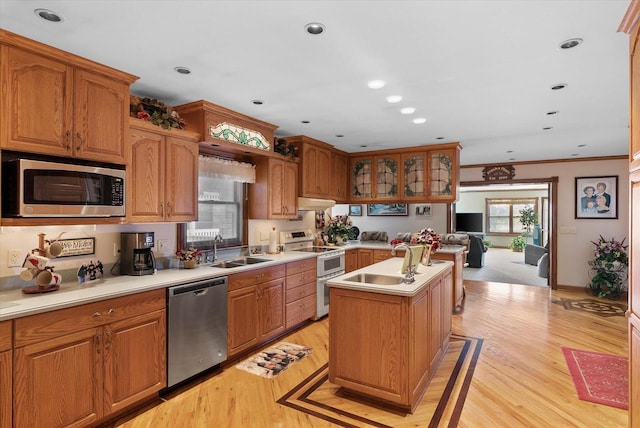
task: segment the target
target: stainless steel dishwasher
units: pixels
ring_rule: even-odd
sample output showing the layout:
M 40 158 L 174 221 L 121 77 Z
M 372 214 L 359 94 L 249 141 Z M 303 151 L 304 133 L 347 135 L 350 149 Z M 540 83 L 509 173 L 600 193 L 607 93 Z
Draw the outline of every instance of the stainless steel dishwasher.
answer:
M 226 360 L 227 352 L 227 276 L 180 285 L 168 288 L 167 386 L 170 387 L 183 381 Z

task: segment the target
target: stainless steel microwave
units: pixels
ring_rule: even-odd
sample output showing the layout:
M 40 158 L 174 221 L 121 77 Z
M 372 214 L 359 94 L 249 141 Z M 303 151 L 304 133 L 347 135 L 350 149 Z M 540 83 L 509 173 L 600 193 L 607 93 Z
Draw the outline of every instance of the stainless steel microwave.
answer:
M 14 159 L 2 162 L 2 217 L 125 217 L 125 169 L 26 159 Z

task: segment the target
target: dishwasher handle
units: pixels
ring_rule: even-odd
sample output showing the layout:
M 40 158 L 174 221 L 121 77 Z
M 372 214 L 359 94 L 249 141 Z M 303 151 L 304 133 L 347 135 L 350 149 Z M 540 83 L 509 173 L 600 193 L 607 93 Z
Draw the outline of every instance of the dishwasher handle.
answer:
M 168 288 L 169 297 L 175 296 L 187 293 L 192 293 L 197 296 L 204 295 L 207 293 L 208 288 L 218 286 L 222 286 L 227 284 L 227 276 L 204 280 L 192 283 L 189 283 Z

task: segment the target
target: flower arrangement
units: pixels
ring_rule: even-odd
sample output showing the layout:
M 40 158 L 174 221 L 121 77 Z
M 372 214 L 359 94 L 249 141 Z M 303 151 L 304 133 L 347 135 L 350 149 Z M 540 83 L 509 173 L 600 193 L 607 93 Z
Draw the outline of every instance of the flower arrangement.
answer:
M 187 249 L 181 249 L 179 250 L 175 253 L 178 258 L 183 261 L 192 260 L 194 260 L 199 261 L 201 256 L 201 251 L 191 246 Z
M 592 294 L 602 297 L 617 299 L 623 292 L 623 285 L 626 278 L 626 269 L 629 263 L 628 256 L 626 252 L 627 246 L 624 245 L 624 240 L 618 241 L 613 238 L 607 240 L 600 235 L 598 242 L 590 241 L 595 245 L 594 253 L 594 260 L 587 262 L 591 267 L 590 271 L 591 281 L 587 287 L 591 290 Z
M 590 241 L 595 245 L 594 254 L 594 262 L 608 268 L 612 268 L 615 262 L 628 267 L 628 256 L 626 252 L 627 246 L 624 245 L 624 238 L 620 243 L 613 238 L 608 241 L 600 235 L 598 242 Z
M 335 241 L 335 238 L 340 237 L 346 242 L 349 238 L 349 233 L 351 229 L 352 221 L 347 215 L 337 215 L 329 220 L 326 231 L 329 236 L 331 240 Z
M 419 232 L 415 233 L 412 237 L 410 241 L 411 244 L 431 244 L 432 252 L 439 248 L 441 238 L 439 234 L 435 232 L 432 228 L 424 228 Z
M 182 129 L 186 128 L 186 123 L 175 110 L 156 99 L 135 97 L 137 96 L 130 96 L 130 115 L 146 121 L 148 121 L 165 129 L 169 129 L 173 128 Z
M 282 139 L 276 139 L 274 143 L 274 151 L 286 157 L 290 157 L 294 161 L 298 155 L 296 146 L 289 144 L 286 140 Z

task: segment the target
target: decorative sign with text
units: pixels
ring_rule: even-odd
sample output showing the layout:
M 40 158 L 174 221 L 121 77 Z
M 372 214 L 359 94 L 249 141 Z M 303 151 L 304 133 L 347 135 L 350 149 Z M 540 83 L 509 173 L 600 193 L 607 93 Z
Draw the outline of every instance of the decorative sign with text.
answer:
M 483 169 L 483 177 L 485 181 L 497 181 L 510 180 L 515 177 L 515 168 L 511 165 L 496 165 L 492 166 L 488 166 Z
M 95 254 L 95 236 L 90 238 L 70 239 L 63 239 L 56 241 L 62 245 L 63 249 L 62 253 L 57 257 L 64 257 Z

